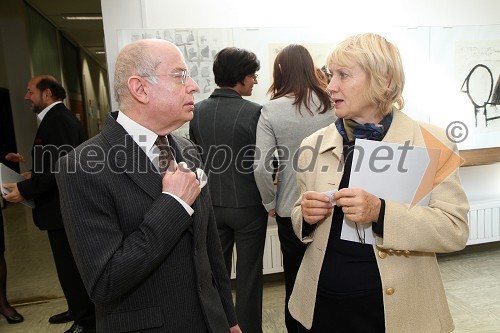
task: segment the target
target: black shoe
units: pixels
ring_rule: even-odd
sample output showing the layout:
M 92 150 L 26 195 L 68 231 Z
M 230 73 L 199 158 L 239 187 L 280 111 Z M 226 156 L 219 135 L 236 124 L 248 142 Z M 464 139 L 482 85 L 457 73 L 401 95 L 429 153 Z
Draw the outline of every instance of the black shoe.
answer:
M 94 333 L 96 332 L 95 327 L 88 327 L 82 326 L 75 324 L 74 324 L 64 333 Z
M 20 323 L 24 321 L 24 317 L 16 311 L 13 315 L 9 316 L 2 314 L 6 319 L 9 324 L 13 324 Z
M 58 324 L 67 323 L 73 321 L 73 319 L 69 311 L 67 311 L 51 316 L 48 321 L 52 324 Z

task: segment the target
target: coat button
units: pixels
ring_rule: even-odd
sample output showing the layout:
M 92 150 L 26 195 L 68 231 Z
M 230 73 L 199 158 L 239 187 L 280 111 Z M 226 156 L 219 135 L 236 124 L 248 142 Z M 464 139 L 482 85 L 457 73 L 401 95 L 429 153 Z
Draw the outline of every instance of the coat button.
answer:
M 386 290 L 386 294 L 390 295 L 394 294 L 395 291 L 394 288 L 387 288 Z
M 383 251 L 379 250 L 378 252 L 378 256 L 382 259 L 385 259 L 387 255 L 387 253 Z

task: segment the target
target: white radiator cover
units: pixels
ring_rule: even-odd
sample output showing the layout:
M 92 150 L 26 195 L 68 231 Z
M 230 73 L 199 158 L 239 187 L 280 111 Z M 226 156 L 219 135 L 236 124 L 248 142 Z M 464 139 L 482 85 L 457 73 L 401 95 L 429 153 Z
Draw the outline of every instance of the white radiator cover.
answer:
M 500 201 L 488 201 L 475 203 L 471 203 L 470 211 L 468 215 L 469 219 L 469 238 L 467 245 L 477 244 L 498 241 L 500 241 Z
M 278 230 L 277 226 L 273 220 L 274 223 L 269 223 L 267 230 L 266 239 L 263 258 L 263 274 L 269 274 L 281 272 L 283 271 L 283 263 L 278 234 Z M 237 256 L 236 251 L 236 247 L 233 248 L 231 278 L 235 279 L 236 275 L 236 260 Z

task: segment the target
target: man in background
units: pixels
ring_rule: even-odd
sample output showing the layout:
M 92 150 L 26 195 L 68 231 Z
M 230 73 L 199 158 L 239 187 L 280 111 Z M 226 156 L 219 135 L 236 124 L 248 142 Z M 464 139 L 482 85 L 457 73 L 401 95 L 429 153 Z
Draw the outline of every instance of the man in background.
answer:
M 73 257 L 64 227 L 60 209 L 59 193 L 55 177 L 57 159 L 82 143 L 86 138 L 84 131 L 78 119 L 62 102 L 66 97 L 66 90 L 50 75 L 41 75 L 33 78 L 29 81 L 25 98 L 30 104 L 32 111 L 36 113 L 40 123 L 34 141 L 32 152 L 32 159 L 33 163 L 31 175 L 28 175 L 26 180 L 17 183 L 7 184 L 3 186 L 11 192 L 3 197 L 10 202 L 18 202 L 33 199 L 36 205 L 33 211 L 33 218 L 34 222 L 40 230 L 47 230 L 48 235 L 59 280 L 68 305 L 68 311 L 52 316 L 48 321 L 53 324 L 64 323 L 74 320 L 74 325 L 65 333 L 83 333 L 95 331 L 95 319 L 94 306 L 85 289 Z
M 235 242 L 237 255 L 236 268 L 236 313 L 241 329 L 246 333 L 262 333 L 263 256 L 267 226 L 267 210 L 263 207 L 261 197 L 254 178 L 253 167 L 257 123 L 260 115 L 261 105 L 245 100 L 241 96 L 250 96 L 254 85 L 257 81 L 257 72 L 260 68 L 260 63 L 255 54 L 241 48 L 229 47 L 220 51 L 215 57 L 213 68 L 216 83 L 220 88 L 216 89 L 209 98 L 196 104 L 193 119 L 190 123 L 190 138 L 199 146 L 203 160 L 208 172 L 208 181 L 219 234 L 228 273 L 231 274 L 233 249 Z

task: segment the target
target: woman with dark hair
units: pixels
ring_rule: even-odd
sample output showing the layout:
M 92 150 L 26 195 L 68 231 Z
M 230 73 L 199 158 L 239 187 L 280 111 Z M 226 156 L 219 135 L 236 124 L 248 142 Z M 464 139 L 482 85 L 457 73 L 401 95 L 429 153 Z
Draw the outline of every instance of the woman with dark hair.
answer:
M 271 95 L 271 101 L 263 105 L 257 128 L 256 144 L 261 153 L 256 156 L 255 165 L 255 177 L 264 205 L 270 216 L 276 217 L 284 267 L 286 295 L 286 304 L 288 302 L 306 246 L 299 241 L 294 234 L 291 222 L 291 214 L 294 203 L 299 197 L 296 182 L 296 161 L 300 144 L 305 137 L 326 126 L 332 124 L 335 120 L 325 82 L 318 74 L 312 58 L 307 49 L 300 45 L 293 44 L 287 46 L 279 52 L 274 62 L 273 75 L 273 81 L 268 91 Z M 285 304 L 285 322 L 288 332 L 297 332 L 297 323 L 291 316 Z M 277 189 L 275 189 L 272 176 L 273 172 L 272 161 L 276 153 L 278 161 Z
M 233 267 L 233 250 L 236 245 L 236 275 L 235 308 L 239 326 L 244 333 L 262 333 L 263 257 L 268 219 L 253 174 L 253 159 L 248 157 L 254 155 L 256 128 L 262 106 L 242 98 L 252 95 L 253 86 L 258 83 L 256 73 L 261 65 L 254 52 L 235 47 L 227 47 L 218 52 L 214 59 L 213 70 L 217 87 L 208 98 L 195 104 L 192 119 L 189 126 L 191 140 L 199 146 L 208 180 L 210 194 L 227 271 L 230 275 Z

